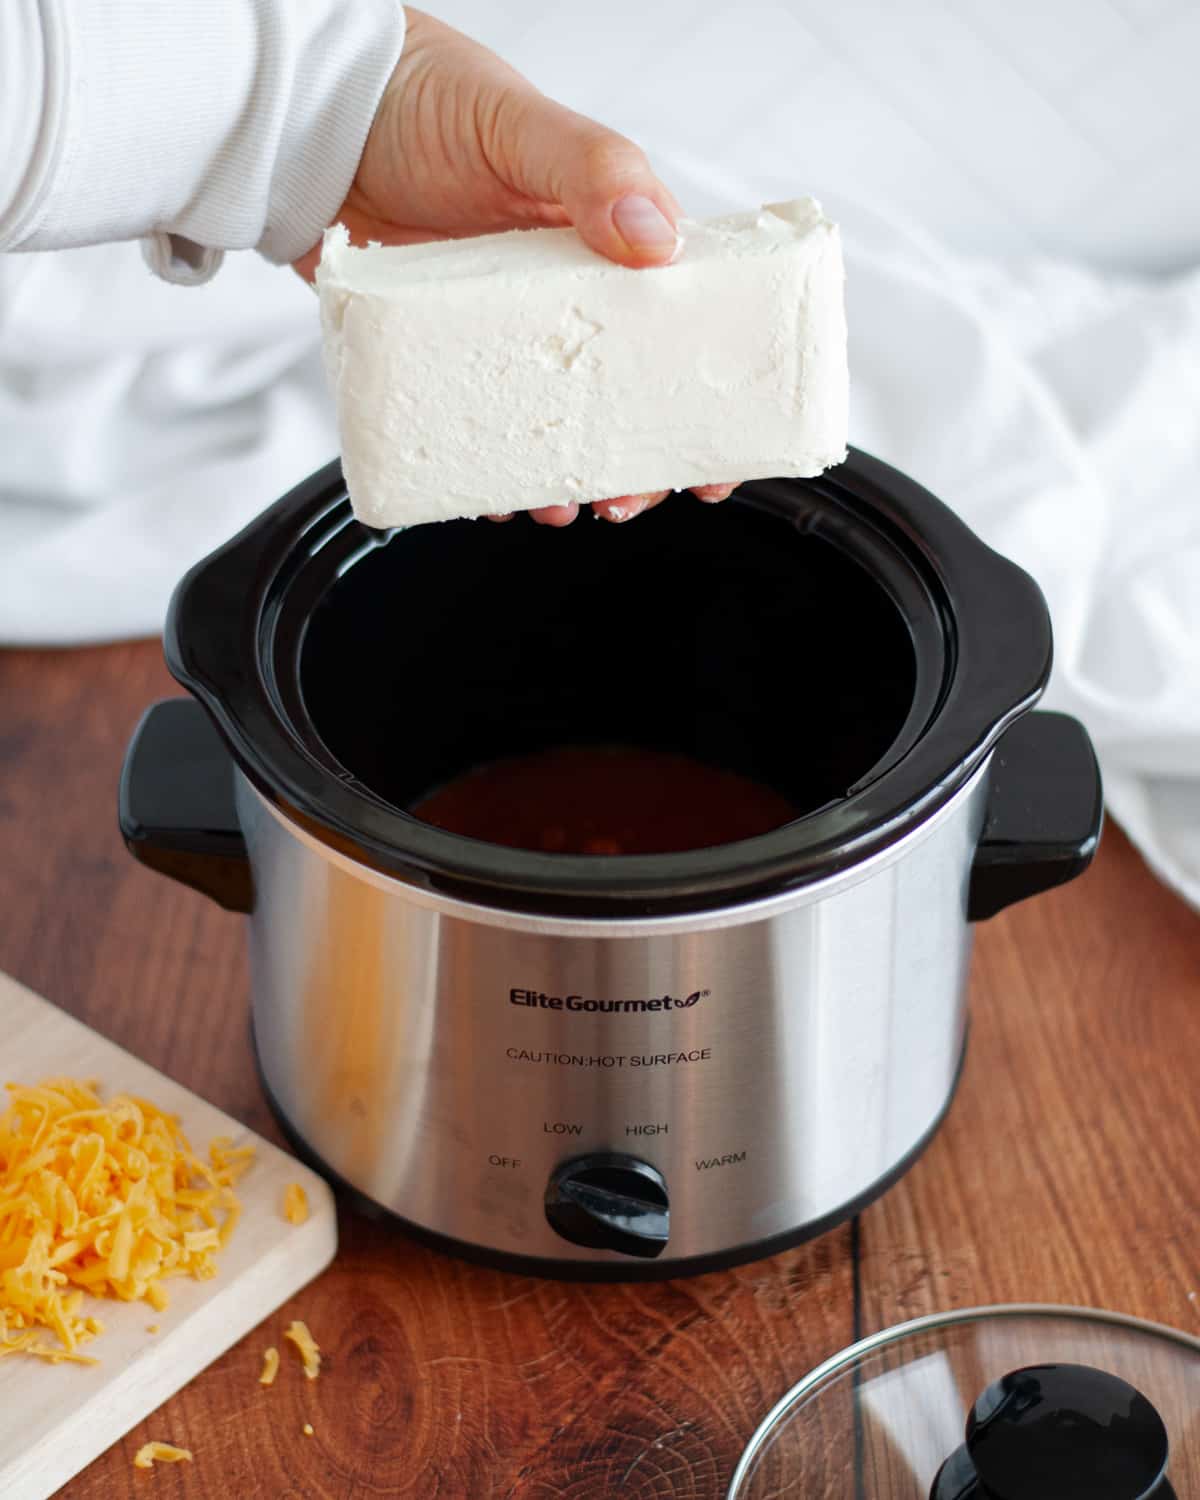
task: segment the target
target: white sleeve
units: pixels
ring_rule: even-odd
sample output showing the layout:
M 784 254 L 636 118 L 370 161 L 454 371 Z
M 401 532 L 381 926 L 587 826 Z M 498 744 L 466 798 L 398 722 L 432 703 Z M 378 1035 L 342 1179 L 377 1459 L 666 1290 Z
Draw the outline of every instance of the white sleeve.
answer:
M 351 184 L 373 116 L 404 42 L 404 14 L 399 0 L 0 0 L 0 250 L 41 250 L 142 238 L 151 267 L 172 281 L 196 282 L 212 276 L 225 250 L 256 248 L 272 261 L 285 264 L 311 249 L 335 215 Z

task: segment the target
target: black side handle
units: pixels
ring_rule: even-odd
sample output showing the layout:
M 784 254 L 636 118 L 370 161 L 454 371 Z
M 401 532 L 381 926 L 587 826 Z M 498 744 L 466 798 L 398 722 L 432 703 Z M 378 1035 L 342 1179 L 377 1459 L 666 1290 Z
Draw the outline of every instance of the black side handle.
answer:
M 1098 845 L 1102 822 L 1102 784 L 1094 749 L 1084 727 L 1070 716 L 1052 711 L 1026 713 L 1005 731 L 993 753 L 985 822 L 972 867 L 968 899 L 968 920 L 986 919 L 1009 905 L 1075 878 L 1089 866 Z
M 139 722 L 126 753 L 119 788 L 119 825 L 126 845 L 138 861 L 211 897 L 228 910 L 249 914 L 253 906 L 253 888 L 247 851 L 235 811 L 233 762 L 205 709 L 191 698 L 173 698 L 153 704 Z

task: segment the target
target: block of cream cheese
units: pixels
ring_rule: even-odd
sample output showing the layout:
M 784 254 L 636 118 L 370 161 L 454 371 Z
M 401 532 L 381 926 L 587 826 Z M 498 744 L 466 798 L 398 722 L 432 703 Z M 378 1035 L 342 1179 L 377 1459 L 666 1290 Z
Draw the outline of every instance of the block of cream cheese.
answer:
M 666 267 L 634 270 L 615 265 L 588 248 L 573 229 L 530 230 L 418 246 L 353 248 L 342 225 L 327 232 L 317 273 L 326 365 L 336 402 L 345 476 L 356 516 L 371 526 L 384 528 L 753 478 L 815 475 L 846 456 L 848 389 L 842 258 L 838 232 L 811 198 L 682 226 L 682 250 Z

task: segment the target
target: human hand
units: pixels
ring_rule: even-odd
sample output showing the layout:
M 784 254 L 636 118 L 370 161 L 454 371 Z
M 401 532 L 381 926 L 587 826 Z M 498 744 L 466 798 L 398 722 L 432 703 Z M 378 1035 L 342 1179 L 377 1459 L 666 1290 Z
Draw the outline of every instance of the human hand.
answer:
M 573 225 L 592 249 L 625 266 L 643 267 L 667 265 L 678 250 L 679 204 L 655 176 L 641 150 L 623 137 L 547 98 L 492 52 L 421 11 L 406 6 L 407 28 L 403 52 L 381 101 L 352 186 L 337 216 L 356 243 L 408 244 L 522 228 Z M 592 509 L 608 520 L 623 522 L 659 504 L 670 491 L 598 501 Z M 532 512 L 534 520 L 554 527 L 571 523 L 580 507 L 571 502 Z M 733 485 L 697 486 L 692 493 L 709 502 L 727 498 Z M 311 281 L 321 252 L 318 244 L 295 265 Z

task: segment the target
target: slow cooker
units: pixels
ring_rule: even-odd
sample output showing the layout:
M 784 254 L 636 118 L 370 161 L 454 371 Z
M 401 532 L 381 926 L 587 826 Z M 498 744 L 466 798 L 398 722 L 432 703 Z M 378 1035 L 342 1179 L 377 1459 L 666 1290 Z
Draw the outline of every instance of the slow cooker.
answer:
M 185 576 L 174 596 L 165 633 L 168 666 L 193 697 L 156 703 L 137 727 L 122 775 L 119 820 L 134 857 L 249 916 L 254 1041 L 264 1087 L 292 1142 L 330 1175 L 446 1248 L 530 1272 L 605 1278 L 686 1274 L 769 1254 L 848 1218 L 906 1171 L 944 1118 L 963 1062 L 971 924 L 1084 870 L 1100 836 L 1101 792 L 1095 756 L 1082 726 L 1061 714 L 1031 712 L 1051 669 L 1050 619 L 1036 584 L 911 479 L 857 451 L 819 479 L 750 483 L 719 507 L 677 498 L 627 527 L 581 521 L 567 530 L 463 521 L 378 533 L 355 520 L 336 464 L 310 478 Z M 778 828 L 711 847 L 646 855 L 513 849 L 425 823 L 410 811 L 434 789 L 479 765 L 545 748 L 613 744 L 681 754 L 752 779 L 786 798 L 795 815 Z

